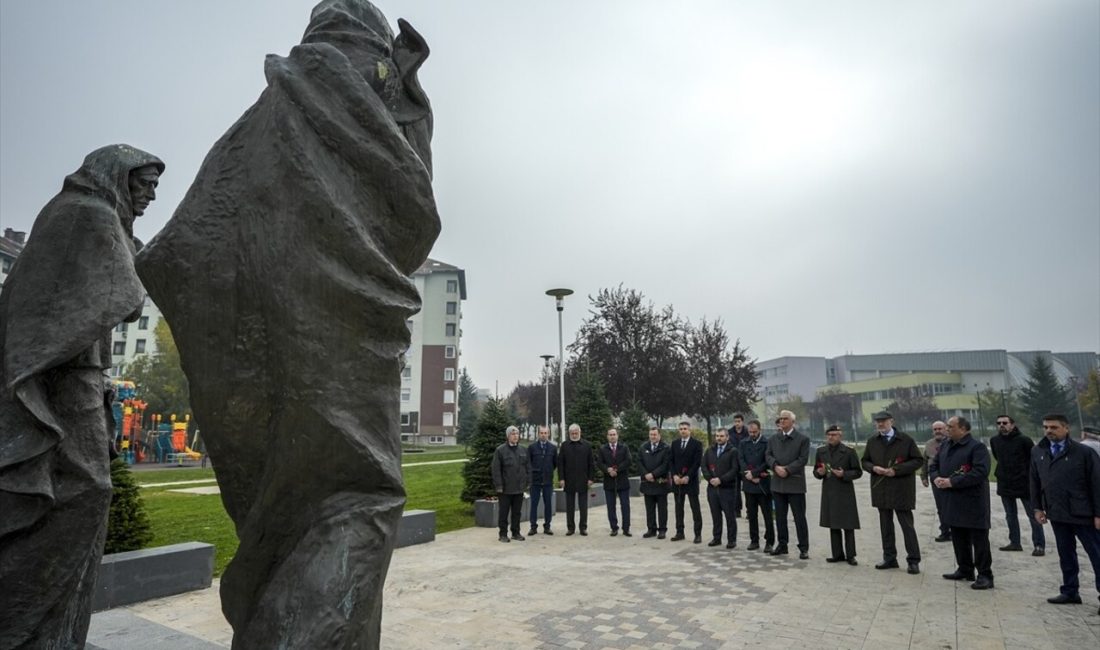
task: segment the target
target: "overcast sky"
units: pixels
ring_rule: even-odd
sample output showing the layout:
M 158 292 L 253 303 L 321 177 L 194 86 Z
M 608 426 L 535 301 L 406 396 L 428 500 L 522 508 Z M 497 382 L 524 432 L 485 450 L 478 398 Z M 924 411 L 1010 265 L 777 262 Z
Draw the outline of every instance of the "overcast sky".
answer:
M 564 318 L 567 343 L 587 311 L 587 294 L 623 283 L 693 319 L 720 317 L 756 358 L 978 348 L 1100 350 L 1100 4 L 1093 0 L 881 2 L 553 2 L 392 0 L 378 3 L 392 23 L 403 16 L 422 33 L 433 50 L 420 75 L 435 110 L 435 192 L 444 227 L 432 257 L 467 269 L 468 299 L 463 308 L 463 363 L 482 388 L 538 377 L 542 354 L 557 351 L 557 323 L 548 287 L 572 287 Z M 193 179 L 207 150 L 263 91 L 263 56 L 288 53 L 307 26 L 312 0 L 142 2 L 4 0 L 0 5 L 0 225 L 29 231 L 35 216 L 89 151 L 114 141 L 131 143 L 166 160 L 158 199 L 138 222 L 136 234 L 147 241 L 164 225 Z

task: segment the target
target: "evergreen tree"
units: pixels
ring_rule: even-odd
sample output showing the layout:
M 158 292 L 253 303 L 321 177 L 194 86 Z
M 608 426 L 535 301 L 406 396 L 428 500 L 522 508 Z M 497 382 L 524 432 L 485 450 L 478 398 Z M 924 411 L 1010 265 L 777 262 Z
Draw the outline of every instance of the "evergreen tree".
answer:
M 509 419 L 503 399 L 492 397 L 485 405 L 477 422 L 477 427 L 474 433 L 468 440 L 468 453 L 469 459 L 463 469 L 464 488 L 461 495 L 463 501 L 471 502 L 495 495 L 491 472 L 492 457 L 497 447 L 506 441 L 505 430 L 514 423 Z
M 113 493 L 109 511 L 108 528 L 104 552 L 108 554 L 141 549 L 152 541 L 153 535 L 148 517 L 141 498 L 139 488 L 125 462 L 120 459 L 116 459 L 111 462 L 111 477 L 113 488 Z
M 477 429 L 479 415 L 477 401 L 477 388 L 464 367 L 460 373 L 459 385 L 458 406 L 459 410 L 458 427 L 456 434 L 456 439 L 459 444 L 465 444 Z
M 630 449 L 632 461 L 631 466 L 631 476 L 639 475 L 640 467 L 639 462 L 641 446 L 648 441 L 648 418 L 641 406 L 636 401 L 621 415 L 619 424 L 620 441 Z
M 1072 419 L 1075 409 L 1070 393 L 1065 387 L 1059 383 L 1049 360 L 1040 355 L 1036 354 L 1030 369 L 1029 377 L 1026 385 L 1020 392 L 1020 399 L 1029 420 L 1033 425 L 1040 426 L 1044 414 L 1060 413 Z
M 606 431 L 613 426 L 613 415 L 604 391 L 603 383 L 595 373 L 587 370 L 580 370 L 575 386 L 573 402 L 565 406 L 570 425 L 576 424 L 581 427 L 582 437 L 590 443 L 594 451 L 607 442 Z
M 157 322 L 154 331 L 157 349 L 156 354 L 140 356 L 124 370 L 125 376 L 136 383 L 139 396 L 148 404 L 147 412 L 162 414 L 166 422 L 173 413 L 181 418 L 190 411 L 188 381 L 181 367 L 180 355 L 167 321 L 162 318 Z

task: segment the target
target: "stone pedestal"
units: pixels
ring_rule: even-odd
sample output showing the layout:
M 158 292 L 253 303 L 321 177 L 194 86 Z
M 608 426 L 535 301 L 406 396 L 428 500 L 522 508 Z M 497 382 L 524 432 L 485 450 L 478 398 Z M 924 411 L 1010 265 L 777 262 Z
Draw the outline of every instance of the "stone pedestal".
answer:
M 474 506 L 475 523 L 476 527 L 498 528 L 499 506 L 499 501 L 495 500 L 482 499 L 475 501 Z M 530 506 L 530 499 L 528 494 L 525 493 L 521 510 L 521 522 L 526 521 Z
M 435 530 L 436 518 L 434 510 L 405 510 L 398 527 L 397 538 L 394 548 L 400 548 L 413 545 L 431 542 L 435 540 Z
M 92 609 L 98 611 L 210 587 L 214 565 L 215 547 L 208 543 L 188 542 L 179 544 L 106 555 L 102 558 L 97 577 Z

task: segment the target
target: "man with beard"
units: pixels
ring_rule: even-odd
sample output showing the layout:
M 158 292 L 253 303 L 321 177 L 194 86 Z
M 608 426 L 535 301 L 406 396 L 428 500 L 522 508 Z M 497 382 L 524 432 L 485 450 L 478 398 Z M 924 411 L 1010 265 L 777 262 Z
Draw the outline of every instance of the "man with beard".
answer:
M 111 331 L 119 322 L 139 319 L 145 294 L 134 268 L 134 254 L 141 244 L 133 237 L 133 223 L 156 197 L 155 191 L 165 166 L 157 157 L 126 145 L 113 145 L 91 152 L 77 171 L 65 178 L 62 189 L 39 213 L 26 246 L 12 268 L 0 294 L 0 585 L 0 646 L 27 648 L 83 648 L 90 620 L 93 591 L 105 540 L 112 489 L 109 466 L 114 427 L 106 369 L 111 365 Z
M 806 494 L 805 469 L 809 454 L 809 439 L 795 428 L 795 414 L 788 410 L 781 410 L 776 421 L 779 431 L 767 441 L 766 461 L 773 474 L 771 489 L 775 504 L 777 535 L 777 544 L 771 555 L 787 555 L 789 538 L 787 514 L 792 511 L 801 559 L 809 559 L 808 527 L 806 517 Z
M 899 568 L 893 519 L 895 515 L 902 530 L 907 556 L 907 572 L 914 575 L 919 574 L 920 550 L 913 518 L 916 498 L 915 483 L 916 470 L 923 465 L 923 457 L 914 440 L 909 436 L 894 428 L 892 415 L 888 411 L 873 413 L 877 433 L 867 442 L 862 459 L 863 469 L 871 475 L 872 506 L 878 509 L 883 551 L 883 561 L 875 566 L 876 570 Z
M 735 502 L 739 465 L 737 449 L 730 442 L 726 428 L 719 428 L 715 435 L 715 443 L 706 451 L 702 465 L 703 478 L 707 483 L 707 498 L 712 520 L 712 539 L 707 546 L 717 546 L 721 543 L 723 518 L 725 522 L 727 536 L 726 549 L 736 548 L 736 533 Z
M 854 531 L 860 527 L 856 497 L 853 482 L 862 475 L 859 459 L 851 448 L 842 443 L 842 429 L 834 424 L 826 430 L 826 444 L 816 450 L 814 476 L 823 481 L 819 525 L 830 530 L 832 555 L 825 560 L 831 563 L 844 561 L 853 566 L 857 565 Z
M 630 490 L 629 473 L 631 462 L 631 456 L 628 447 L 618 442 L 618 433 L 615 427 L 607 430 L 607 443 L 599 451 L 596 462 L 603 475 L 604 489 L 612 538 L 618 535 L 619 523 L 616 514 L 616 500 L 621 504 L 622 522 L 622 532 L 625 537 L 631 537 L 630 528 Z
M 685 421 L 678 424 L 679 439 L 672 443 L 670 457 L 670 470 L 674 492 L 676 527 L 676 534 L 671 538 L 672 542 L 685 540 L 685 512 L 684 503 L 686 498 L 690 504 L 693 519 L 694 535 L 693 543 L 701 543 L 702 521 L 698 480 L 702 457 L 702 444 L 692 437 L 690 424 Z
M 1080 604 L 1079 581 L 1079 564 L 1077 556 L 1076 541 L 1080 541 L 1091 563 L 1098 593 L 1100 590 L 1100 458 L 1090 449 L 1070 438 L 1068 418 L 1062 414 L 1047 414 L 1042 419 L 1045 439 L 1033 448 L 1030 470 L 1031 499 L 1036 508 L 1035 518 L 1041 524 L 1051 521 L 1059 556 L 1062 579 L 1059 595 L 1047 599 L 1051 604 Z
M 662 441 L 660 431 L 655 425 L 649 428 L 649 441 L 643 444 L 639 451 L 640 481 L 640 491 L 643 495 L 646 512 L 647 531 L 642 537 L 665 539 L 667 528 L 667 504 L 670 447 Z
M 592 485 L 595 474 L 595 466 L 590 444 L 581 439 L 581 427 L 573 423 L 568 429 L 569 439 L 563 443 L 558 455 L 558 469 L 559 485 L 564 489 L 567 512 L 567 537 L 576 533 L 575 512 L 579 506 L 580 516 L 580 524 L 579 531 L 581 536 L 587 536 L 587 522 L 588 488 Z
M 767 440 L 761 433 L 761 423 L 755 419 L 748 422 L 749 437 L 741 443 L 738 449 L 740 469 L 744 471 L 742 483 L 746 507 L 746 516 L 749 527 L 750 544 L 747 550 L 759 550 L 760 544 L 758 510 L 761 514 L 765 527 L 765 553 L 772 553 L 775 538 L 769 473 L 766 460 Z
M 534 535 L 538 533 L 537 522 L 537 514 L 541 498 L 544 510 L 543 529 L 545 534 L 552 535 L 551 524 L 552 517 L 555 510 L 553 476 L 557 463 L 557 446 L 549 441 L 549 429 L 545 426 L 538 426 L 538 440 L 527 448 L 531 471 L 531 480 L 530 497 L 531 501 L 530 514 L 530 529 L 527 535 Z
M 985 447 L 970 435 L 971 426 L 967 419 L 958 415 L 947 421 L 949 441 L 942 448 L 930 465 L 929 474 L 937 487 L 944 490 L 946 517 L 951 529 L 957 568 L 955 572 L 943 575 L 944 579 L 973 581 L 971 588 L 977 590 L 992 589 L 994 585 L 988 536 L 990 525 L 990 506 L 988 476 L 990 468 L 989 454 Z
M 924 459 L 920 476 L 923 487 L 929 487 L 928 468 L 931 461 L 938 453 L 941 445 L 946 438 L 947 431 L 945 422 L 937 421 L 932 424 L 933 437 L 925 445 L 923 452 Z M 936 508 L 937 519 L 939 523 L 940 534 L 934 538 L 934 542 L 951 542 L 950 528 L 945 522 L 943 516 L 943 493 L 932 484 L 931 488 Z
M 1025 514 L 1030 525 L 1033 545 L 1032 556 L 1045 556 L 1045 537 L 1042 525 L 1034 519 L 1034 508 L 1029 499 L 1029 473 L 1031 450 L 1035 446 L 1030 438 L 1022 434 L 1011 417 L 1006 415 L 1000 415 L 995 419 L 999 434 L 990 441 L 990 447 L 993 457 L 997 462 L 995 473 L 997 480 L 997 494 L 1001 499 L 1005 512 L 1009 536 L 1008 546 L 999 547 L 999 551 L 1022 551 L 1020 526 L 1017 511 L 1017 499 L 1023 504 Z

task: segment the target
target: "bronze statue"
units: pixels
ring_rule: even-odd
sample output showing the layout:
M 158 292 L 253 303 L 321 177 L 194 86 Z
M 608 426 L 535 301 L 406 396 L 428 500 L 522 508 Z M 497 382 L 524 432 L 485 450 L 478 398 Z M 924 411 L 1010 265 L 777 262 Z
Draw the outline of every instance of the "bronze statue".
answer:
M 127 145 L 113 145 L 91 152 L 77 171 L 65 178 L 61 192 L 46 205 L 36 219 L 29 239 L 0 294 L 0 559 L 0 648 L 83 648 L 90 619 L 91 598 L 103 549 L 112 490 L 108 460 L 114 433 L 106 369 L 111 366 L 111 330 L 120 322 L 139 318 L 145 295 L 132 262 L 139 243 L 133 237 L 132 224 L 153 199 L 164 165 L 158 158 Z
M 419 294 L 409 277 L 426 258 L 440 229 L 430 179 L 431 108 L 415 74 L 429 52 L 424 40 L 403 21 L 395 38 L 381 12 L 365 0 L 326 0 L 315 8 L 301 44 L 284 57 L 269 54 L 265 66 L 268 85 L 259 98 L 213 147 L 171 221 L 137 258 L 142 281 L 172 327 L 191 392 L 191 403 L 213 460 L 225 508 L 235 523 L 241 545 L 221 581 L 222 608 L 234 631 L 233 648 L 373 648 L 379 645 L 382 591 L 405 498 L 400 466 L 399 397 L 401 359 L 410 342 L 405 320 L 420 309 Z

